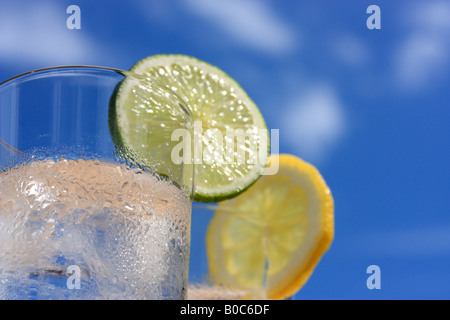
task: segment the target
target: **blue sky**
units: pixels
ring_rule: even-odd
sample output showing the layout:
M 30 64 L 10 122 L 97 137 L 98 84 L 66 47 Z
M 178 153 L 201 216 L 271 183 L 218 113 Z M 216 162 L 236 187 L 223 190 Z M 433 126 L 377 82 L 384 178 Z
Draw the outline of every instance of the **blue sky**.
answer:
M 298 299 L 450 299 L 450 176 L 448 166 L 450 159 L 449 127 L 450 117 L 450 2 L 442 0 L 404 1 L 312 1 L 215 0 L 155 1 L 23 1 L 1 0 L 0 5 L 0 81 L 29 70 L 56 65 L 75 64 L 97 65 L 128 69 L 137 61 L 149 55 L 161 53 L 184 53 L 215 64 L 237 80 L 260 108 L 270 129 L 280 129 L 280 152 L 296 154 L 317 166 L 331 188 L 335 201 L 335 240 L 302 290 L 294 296 Z M 193 217 L 193 245 L 191 261 L 191 279 L 200 279 L 207 273 L 203 233 L 211 215 L 197 209 Z M 73 3 L 81 8 L 81 30 L 68 30 L 66 8 Z M 366 8 L 373 3 L 381 8 L 381 30 L 368 30 Z M 368 290 L 366 268 L 377 264 L 381 271 L 381 289 Z

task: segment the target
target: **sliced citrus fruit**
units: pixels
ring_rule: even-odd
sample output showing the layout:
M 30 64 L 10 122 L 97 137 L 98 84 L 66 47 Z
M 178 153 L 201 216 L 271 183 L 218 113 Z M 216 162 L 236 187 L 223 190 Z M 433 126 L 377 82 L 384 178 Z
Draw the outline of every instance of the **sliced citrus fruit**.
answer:
M 194 140 L 201 142 L 194 146 L 195 178 L 195 185 L 194 200 L 201 202 L 215 202 L 233 197 L 242 192 L 255 182 L 260 176 L 263 168 L 266 164 L 269 147 L 268 131 L 264 120 L 259 110 L 238 83 L 220 69 L 205 62 L 189 56 L 172 54 L 150 56 L 138 62 L 129 70 L 137 74 L 146 76 L 169 88 L 185 101 L 192 114 L 197 125 Z M 129 126 L 137 122 L 133 118 L 133 114 L 128 112 L 128 122 L 119 123 L 118 130 L 129 148 L 143 151 L 141 140 L 149 138 L 154 132 L 139 132 L 140 137 L 135 134 L 129 135 Z M 129 95 L 133 89 L 133 85 L 121 89 L 118 96 Z M 126 113 L 129 107 L 116 107 L 116 113 Z M 260 157 L 259 147 L 264 148 L 265 157 Z M 239 133 L 244 140 L 238 141 Z M 151 119 L 155 115 L 149 114 L 147 118 Z M 122 100 L 118 99 L 120 105 Z
M 323 254 L 328 250 L 334 236 L 334 202 L 330 191 L 321 175 L 315 167 L 292 155 L 279 155 L 279 171 L 274 175 L 264 175 L 244 193 L 235 198 L 219 203 L 208 228 L 206 239 L 207 251 L 211 283 L 229 288 L 249 292 L 246 298 L 265 299 L 285 299 L 296 293 L 309 278 Z M 269 161 L 274 161 L 275 156 L 271 156 Z
M 192 164 L 181 167 L 173 161 L 172 152 L 180 143 L 171 137 L 176 130 L 184 130 L 189 133 L 193 125 L 192 115 L 187 107 L 179 97 L 164 86 L 144 77 L 141 77 L 131 73 L 125 73 L 125 77 L 116 87 L 110 99 L 109 113 L 108 117 L 110 132 L 116 148 L 117 156 L 138 166 L 150 168 L 162 176 L 168 177 L 182 187 L 188 187 L 187 193 L 192 195 L 192 181 L 193 177 Z

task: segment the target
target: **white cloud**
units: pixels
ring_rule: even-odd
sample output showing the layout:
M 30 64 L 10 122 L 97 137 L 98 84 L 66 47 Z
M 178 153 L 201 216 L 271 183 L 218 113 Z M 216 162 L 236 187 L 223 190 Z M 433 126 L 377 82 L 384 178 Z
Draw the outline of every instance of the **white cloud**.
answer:
M 363 40 L 351 35 L 342 35 L 338 37 L 333 37 L 331 45 L 331 48 L 337 57 L 337 58 L 348 65 L 355 66 L 360 66 L 365 63 L 366 63 L 369 58 L 369 51 Z
M 37 2 L 33 1 L 25 4 L 18 2 L 8 6 L 5 4 L 0 12 L 0 58 L 3 62 L 32 65 L 47 66 L 52 66 L 60 64 L 76 64 L 86 62 L 99 51 L 97 45 L 82 30 L 68 30 L 66 26 L 66 19 L 70 16 L 63 10 L 58 10 L 55 6 L 50 3 L 42 1 Z
M 371 254 L 381 249 L 383 254 L 399 257 L 400 256 L 409 256 L 419 258 L 437 256 L 448 256 L 450 253 L 450 225 L 444 225 L 402 228 L 396 231 L 382 232 L 374 234 L 369 234 L 361 235 L 360 239 L 368 245 L 364 247 Z
M 280 139 L 284 139 L 298 149 L 298 153 L 304 157 L 315 161 L 319 161 L 341 140 L 346 128 L 346 121 L 342 105 L 336 93 L 333 88 L 327 85 L 317 85 L 301 93 L 293 99 L 290 105 L 283 114 L 280 133 Z
M 410 20 L 410 23 L 417 25 L 420 28 L 426 28 L 431 30 L 429 31 L 437 32 L 441 31 L 448 35 L 447 32 L 450 31 L 450 20 L 448 19 L 450 12 L 450 3 L 447 1 L 441 1 L 428 1 L 415 6 L 412 11 L 410 18 L 416 18 L 416 20 Z
M 266 2 L 259 0 L 189 0 L 187 3 L 190 10 L 216 24 L 230 36 L 243 45 L 271 54 L 288 53 L 294 49 L 298 36 L 296 37 L 291 29 L 268 7 Z
M 397 58 L 397 77 L 402 85 L 411 88 L 416 88 L 424 85 L 436 75 L 441 69 L 447 65 L 448 61 L 448 50 L 446 45 L 437 38 L 424 32 L 413 34 L 408 38 L 399 50 Z
M 408 36 L 400 44 L 394 56 L 394 70 L 397 81 L 403 88 L 410 89 L 415 89 L 423 87 L 440 76 L 450 66 L 450 21 L 448 18 L 450 15 L 450 3 L 442 1 L 427 1 L 413 6 L 407 12 L 404 17 L 404 21 L 407 26 L 411 30 Z

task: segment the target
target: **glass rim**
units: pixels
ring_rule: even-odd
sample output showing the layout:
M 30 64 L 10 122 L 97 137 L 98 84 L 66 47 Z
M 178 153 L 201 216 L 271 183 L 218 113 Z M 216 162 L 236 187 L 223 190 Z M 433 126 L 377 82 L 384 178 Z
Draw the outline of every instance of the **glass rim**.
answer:
M 137 74 L 133 72 L 117 68 L 111 67 L 92 65 L 62 65 L 56 66 L 46 67 L 35 69 L 25 72 L 16 75 L 1 82 L 0 83 L 0 88 L 12 82 L 30 75 L 41 72 L 52 71 L 61 71 L 71 69 L 83 69 L 92 70 L 109 71 L 121 74 L 126 77 L 130 76 L 139 80 L 145 80 L 158 87 L 164 90 L 169 92 L 177 98 L 182 103 L 178 105 L 180 106 L 193 121 L 194 117 L 192 111 L 190 110 L 186 101 L 182 98 L 175 92 L 166 86 L 152 78 L 147 76 Z

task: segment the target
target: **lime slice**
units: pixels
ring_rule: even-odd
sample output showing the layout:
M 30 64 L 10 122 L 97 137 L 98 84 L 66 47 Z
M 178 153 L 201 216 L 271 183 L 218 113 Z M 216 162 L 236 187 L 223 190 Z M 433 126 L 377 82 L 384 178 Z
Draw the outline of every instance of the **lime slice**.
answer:
M 269 149 L 269 142 L 268 131 L 264 120 L 259 110 L 240 85 L 224 72 L 216 67 L 192 57 L 181 55 L 154 55 L 146 58 L 136 63 L 130 71 L 148 77 L 165 86 L 174 92 L 185 101 L 194 119 L 194 141 L 193 160 L 195 164 L 195 183 L 194 200 L 200 202 L 215 202 L 234 197 L 244 191 L 260 177 L 262 170 L 265 166 Z M 126 111 L 133 106 L 122 106 L 125 100 L 119 97 L 116 110 L 121 115 L 126 114 L 127 123 L 122 122 L 117 126 L 123 141 L 130 149 L 139 149 L 141 153 L 146 151 L 138 141 L 147 140 L 154 134 L 153 130 L 130 133 L 129 127 L 134 123 L 141 121 L 132 117 L 135 113 Z M 132 89 L 121 89 L 120 97 L 124 94 L 130 94 Z M 147 114 L 149 122 L 153 120 L 153 114 Z M 170 132 L 167 132 L 159 139 L 163 140 Z M 173 129 L 174 125 L 167 125 L 167 130 Z
M 184 189 L 190 196 L 192 192 L 192 182 L 193 176 L 192 165 L 181 167 L 172 160 L 172 152 L 179 142 L 171 139 L 173 131 L 180 129 L 188 131 L 192 126 L 192 116 L 187 106 L 183 105 L 181 99 L 174 93 L 170 91 L 164 86 L 146 78 L 137 76 L 130 73 L 116 87 L 110 100 L 109 113 L 109 126 L 112 138 L 116 147 L 117 156 L 135 165 L 152 169 L 163 177 L 167 177 Z
M 285 154 L 279 156 L 279 169 L 276 175 L 265 175 L 244 193 L 232 199 L 219 203 L 209 226 L 206 239 L 210 276 L 212 283 L 233 290 L 238 290 L 249 293 L 243 298 L 250 299 L 284 299 L 293 295 L 305 284 L 323 255 L 328 249 L 332 241 L 334 233 L 334 203 L 330 190 L 319 172 L 315 167 L 292 155 Z

